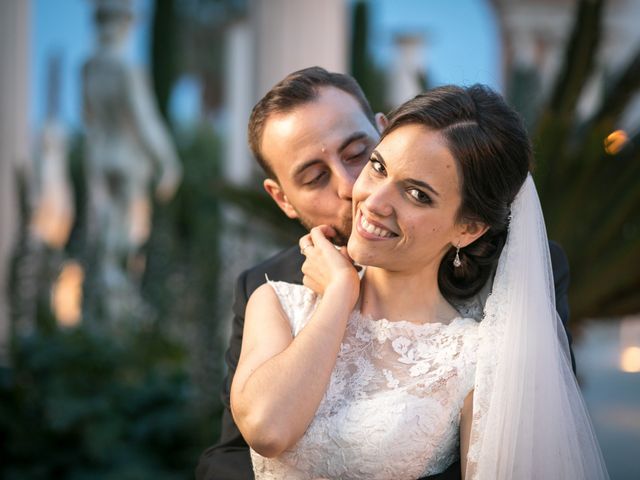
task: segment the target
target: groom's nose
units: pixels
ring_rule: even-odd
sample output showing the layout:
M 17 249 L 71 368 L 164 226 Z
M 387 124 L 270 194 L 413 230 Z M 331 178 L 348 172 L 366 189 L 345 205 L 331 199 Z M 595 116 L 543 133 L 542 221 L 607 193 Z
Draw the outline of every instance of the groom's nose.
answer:
M 336 183 L 336 189 L 338 197 L 342 199 L 351 201 L 353 188 L 357 175 L 352 169 L 346 168 L 343 164 L 334 168 L 334 179 Z

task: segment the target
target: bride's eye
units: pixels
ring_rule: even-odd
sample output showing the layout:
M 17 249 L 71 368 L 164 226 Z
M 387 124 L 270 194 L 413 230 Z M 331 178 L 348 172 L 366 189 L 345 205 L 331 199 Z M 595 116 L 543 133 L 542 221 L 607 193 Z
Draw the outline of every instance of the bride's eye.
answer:
M 431 204 L 432 202 L 431 198 L 427 194 L 422 191 L 418 189 L 413 188 L 408 191 L 408 193 L 418 202 L 424 204 Z
M 369 160 L 373 170 L 378 173 L 383 175 L 386 174 L 386 170 L 382 163 L 373 157 Z

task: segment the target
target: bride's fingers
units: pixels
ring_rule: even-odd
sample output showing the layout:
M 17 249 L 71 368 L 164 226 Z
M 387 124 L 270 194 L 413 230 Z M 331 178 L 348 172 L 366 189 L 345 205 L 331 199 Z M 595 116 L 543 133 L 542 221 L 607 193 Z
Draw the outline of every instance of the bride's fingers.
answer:
M 335 230 L 331 227 L 326 225 L 322 225 L 317 227 L 312 228 L 310 232 L 311 240 L 315 246 L 324 248 L 333 247 L 333 245 L 330 241 L 325 233 L 333 233 L 335 236 Z
M 322 281 L 322 279 L 326 278 L 329 273 L 326 263 L 317 252 L 313 252 L 314 248 L 307 250 L 308 257 L 306 258 L 301 267 L 302 274 L 317 281 Z
M 336 230 L 332 227 L 328 225 L 324 224 L 323 224 L 316 227 L 315 228 L 320 231 L 321 231 L 325 238 L 330 239 L 334 238 L 337 234 Z
M 315 292 L 321 294 L 323 293 L 323 290 L 318 282 L 315 281 L 310 277 L 304 274 L 303 279 L 303 285 Z
M 302 236 L 299 241 L 300 252 L 304 255 L 306 250 L 313 247 L 314 245 L 313 241 L 310 234 L 305 234 L 307 235 Z

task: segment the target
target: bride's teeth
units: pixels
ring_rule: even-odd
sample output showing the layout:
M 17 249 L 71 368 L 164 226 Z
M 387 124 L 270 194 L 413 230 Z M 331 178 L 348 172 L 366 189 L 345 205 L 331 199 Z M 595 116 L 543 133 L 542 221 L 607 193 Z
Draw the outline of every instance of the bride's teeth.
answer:
M 365 217 L 361 214 L 361 224 L 364 230 L 371 234 L 373 234 L 382 238 L 390 238 L 392 235 L 390 231 L 384 230 L 379 227 L 376 227 L 368 223 Z

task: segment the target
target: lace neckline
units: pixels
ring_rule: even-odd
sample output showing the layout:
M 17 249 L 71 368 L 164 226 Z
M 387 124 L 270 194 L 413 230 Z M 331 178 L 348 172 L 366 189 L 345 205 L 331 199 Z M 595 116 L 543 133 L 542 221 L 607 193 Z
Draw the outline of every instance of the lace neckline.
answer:
M 473 317 L 463 317 L 458 310 L 454 308 L 458 314 L 447 323 L 439 322 L 432 322 L 418 323 L 407 320 L 390 320 L 386 318 L 375 318 L 370 314 L 363 314 L 360 308 L 362 298 L 359 298 L 355 308 L 352 313 L 352 317 L 356 317 L 362 321 L 371 325 L 377 325 L 389 328 L 395 326 L 399 328 L 406 327 L 418 330 L 418 331 L 443 329 L 457 323 L 462 320 L 469 320 L 478 323 Z M 357 273 L 362 282 L 368 266 L 357 265 L 362 269 Z
M 378 326 L 386 328 L 396 328 L 401 329 L 408 328 L 419 332 L 445 329 L 462 322 L 471 322 L 476 323 L 476 319 L 464 317 L 459 314 L 448 323 L 438 322 L 433 322 L 417 323 L 406 320 L 394 320 L 392 321 L 385 318 L 375 318 L 369 314 L 363 314 L 360 309 L 357 308 L 352 311 L 352 318 L 357 321 L 369 324 L 373 326 Z

